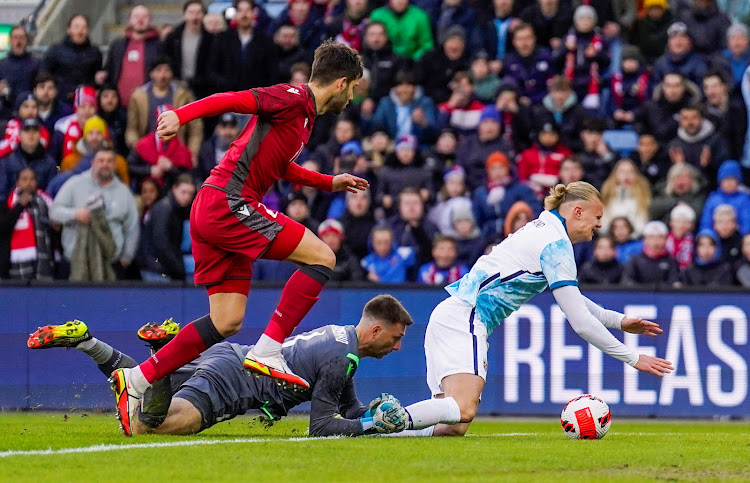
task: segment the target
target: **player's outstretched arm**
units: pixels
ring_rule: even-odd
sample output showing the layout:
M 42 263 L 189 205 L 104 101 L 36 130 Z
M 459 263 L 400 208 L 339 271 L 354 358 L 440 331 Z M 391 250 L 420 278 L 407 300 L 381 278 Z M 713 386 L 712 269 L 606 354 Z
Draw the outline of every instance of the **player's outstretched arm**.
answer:
M 623 314 L 619 312 L 603 308 L 583 295 L 587 310 L 607 328 L 622 330 L 631 333 L 641 334 L 653 337 L 657 336 L 663 332 L 656 323 L 639 318 L 627 317 Z
M 229 112 L 234 112 L 244 114 L 256 114 L 258 110 L 258 101 L 251 90 L 244 91 L 220 93 L 195 101 L 175 110 L 162 113 L 157 120 L 157 135 L 164 140 L 168 140 L 175 136 L 179 128 L 195 119 L 215 116 Z

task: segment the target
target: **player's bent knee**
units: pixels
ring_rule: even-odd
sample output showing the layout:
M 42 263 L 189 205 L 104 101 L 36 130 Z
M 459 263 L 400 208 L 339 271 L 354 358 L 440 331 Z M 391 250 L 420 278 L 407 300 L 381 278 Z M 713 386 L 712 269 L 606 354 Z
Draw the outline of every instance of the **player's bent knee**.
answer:
M 224 319 L 220 322 L 214 321 L 217 331 L 225 338 L 229 337 L 238 333 L 242 326 L 242 318 L 236 318 L 232 319 Z
M 315 264 L 324 266 L 331 270 L 335 267 L 336 263 L 336 256 L 327 244 L 321 243 L 321 247 L 317 254 L 317 259 Z
M 477 411 L 477 404 L 464 404 L 460 405 L 461 411 L 461 423 L 467 423 L 471 422 L 475 418 Z

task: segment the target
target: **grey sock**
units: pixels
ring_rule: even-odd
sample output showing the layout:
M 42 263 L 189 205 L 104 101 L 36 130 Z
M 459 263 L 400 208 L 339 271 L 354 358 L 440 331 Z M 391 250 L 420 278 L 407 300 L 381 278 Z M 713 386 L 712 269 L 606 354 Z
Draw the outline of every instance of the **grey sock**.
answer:
M 104 364 L 110 359 L 114 351 L 114 349 L 109 345 L 95 338 L 90 339 L 90 340 L 79 343 L 76 347 L 76 349 L 82 351 L 94 360 L 98 364 Z

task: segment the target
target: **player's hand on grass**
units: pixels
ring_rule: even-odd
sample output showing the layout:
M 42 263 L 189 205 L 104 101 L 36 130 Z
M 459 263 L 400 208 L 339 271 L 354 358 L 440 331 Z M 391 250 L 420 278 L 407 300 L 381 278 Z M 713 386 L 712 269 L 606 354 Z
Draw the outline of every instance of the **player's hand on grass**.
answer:
M 332 191 L 336 192 L 345 190 L 351 192 L 364 191 L 370 186 L 368 181 L 362 178 L 357 177 L 347 173 L 337 175 L 333 178 Z
M 166 142 L 175 136 L 180 127 L 180 123 L 179 118 L 174 111 L 165 111 L 158 117 L 156 134 Z
M 622 319 L 621 326 L 623 331 L 638 334 L 646 335 L 651 337 L 655 337 L 663 332 L 659 325 L 653 322 L 635 317 L 627 317 L 627 316 Z
M 640 354 L 638 361 L 634 367 L 639 371 L 648 372 L 661 377 L 672 372 L 674 368 L 671 362 L 661 358 Z
M 386 403 L 400 405 L 400 401 L 396 397 L 391 395 L 387 393 L 381 393 L 380 395 L 371 401 L 366 412 L 362 417 L 373 417 L 378 407 Z

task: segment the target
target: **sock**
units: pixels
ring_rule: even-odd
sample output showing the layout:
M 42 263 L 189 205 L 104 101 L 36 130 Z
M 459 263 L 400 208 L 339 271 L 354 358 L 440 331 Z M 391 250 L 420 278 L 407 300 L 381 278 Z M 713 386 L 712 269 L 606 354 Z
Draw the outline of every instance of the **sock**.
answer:
M 423 429 L 415 430 L 405 430 L 400 432 L 380 435 L 386 437 L 427 437 L 432 436 L 435 428 L 435 426 L 429 426 Z
M 444 397 L 446 398 L 425 400 L 411 405 L 405 408 L 411 419 L 411 423 L 409 429 L 422 429 L 439 423 L 450 424 L 455 424 L 461 421 L 461 413 L 460 408 L 455 400 L 451 397 Z
M 279 343 L 279 347 L 273 348 L 255 347 L 253 351 L 255 355 L 265 357 L 275 355 L 280 349 L 282 341 L 291 335 L 293 331 L 317 301 L 320 293 L 325 283 L 330 277 L 331 270 L 326 267 L 316 266 L 305 266 L 294 272 L 283 289 L 280 301 L 264 333 L 271 339 Z M 267 349 L 267 352 L 260 352 Z
M 268 354 L 274 354 L 280 351 L 282 346 L 282 343 L 275 340 L 270 337 L 264 333 L 260 337 L 257 343 L 253 347 L 253 355 Z
M 171 378 L 169 375 L 152 384 L 145 392 L 142 399 L 142 403 L 139 408 L 138 419 L 150 427 L 155 428 L 162 424 L 166 418 L 173 394 L 172 391 Z
M 137 378 L 139 372 L 148 385 L 165 377 L 184 365 L 196 359 L 203 351 L 224 339 L 216 329 L 208 314 L 187 325 L 167 344 L 139 366 L 131 375 Z M 136 382 L 132 379 L 131 384 L 135 387 Z
M 133 359 L 111 347 L 111 346 L 95 338 L 77 344 L 75 348 L 89 356 L 97 364 L 99 368 L 108 378 L 115 369 L 123 367 L 133 367 L 137 365 Z

